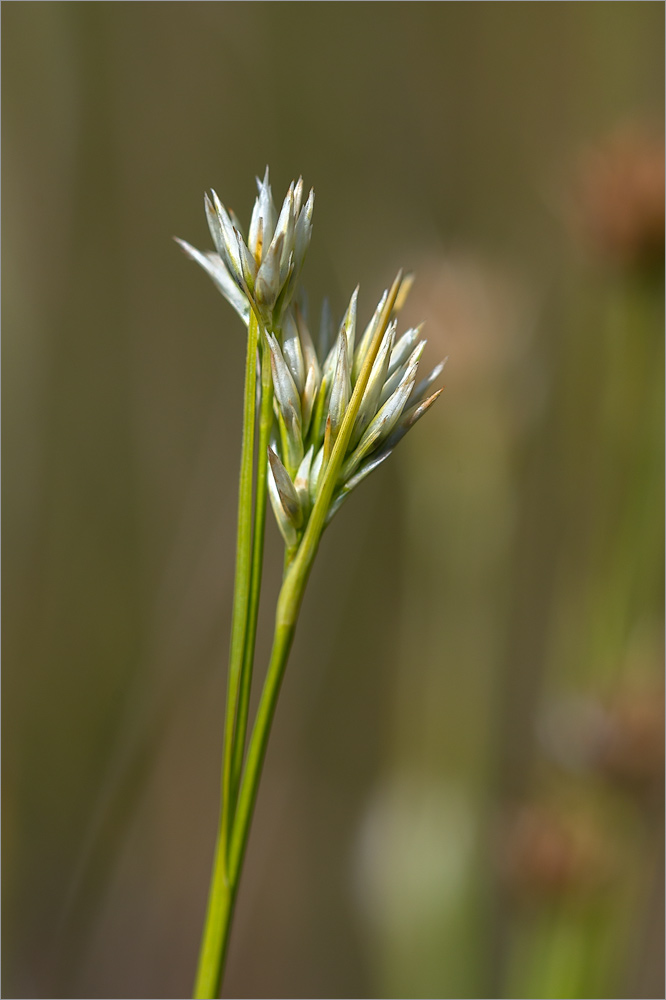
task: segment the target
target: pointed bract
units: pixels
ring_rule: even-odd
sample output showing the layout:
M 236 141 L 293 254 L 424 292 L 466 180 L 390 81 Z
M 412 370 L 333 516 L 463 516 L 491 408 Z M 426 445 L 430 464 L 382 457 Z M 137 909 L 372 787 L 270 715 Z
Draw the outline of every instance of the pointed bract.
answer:
M 174 237 L 175 240 L 187 256 L 201 266 L 211 278 L 218 289 L 236 311 L 247 327 L 250 314 L 250 306 L 247 298 L 230 275 L 228 270 L 219 255 L 213 252 L 203 253 L 192 246 L 187 241 Z
M 353 359 L 356 329 L 357 305 L 359 286 L 357 286 L 352 295 L 340 328 L 341 333 L 344 330 L 347 342 L 347 351 L 350 364 L 350 376 L 351 374 L 351 363 Z
M 283 246 L 283 237 L 281 234 L 272 241 L 259 269 L 255 284 L 254 292 L 257 303 L 265 316 L 271 314 L 281 289 L 280 280 L 280 262 Z
M 304 519 L 309 512 L 310 507 L 309 486 L 309 480 L 314 448 L 310 446 L 301 463 L 297 471 L 294 481 L 294 485 L 299 501 Z
M 282 329 L 283 333 L 282 344 L 282 352 L 299 394 L 303 392 L 305 381 L 305 368 L 297 324 L 291 312 L 287 311 L 283 317 Z
M 423 379 L 415 385 L 411 395 L 408 401 L 408 406 L 413 406 L 422 400 L 426 395 L 430 387 L 439 376 L 443 370 L 449 357 L 447 357 L 437 364 L 433 370 Z
M 377 411 L 382 390 L 387 374 L 390 355 L 393 348 L 396 327 L 396 323 L 394 320 L 387 329 L 371 372 L 357 416 L 353 432 L 350 441 L 350 448 L 354 447 Z
M 384 385 L 380 396 L 379 403 L 381 405 L 385 402 L 403 380 L 406 372 L 412 368 L 416 363 L 417 366 L 426 343 L 424 339 L 414 348 L 408 358 L 397 368 L 392 373 L 389 364 L 389 376 Z
M 413 365 L 403 378 L 396 390 L 384 404 L 369 425 L 355 450 L 345 464 L 342 471 L 343 479 L 348 479 L 358 467 L 362 459 L 388 437 L 398 421 L 413 387 L 417 367 Z
M 411 271 L 403 277 L 397 297 L 393 309 L 394 313 L 398 313 L 403 307 L 413 285 L 415 276 Z
M 277 454 L 269 446 L 268 455 L 271 469 L 283 509 L 296 530 L 302 526 L 303 516 L 297 491 L 286 469 Z
M 419 326 L 408 330 L 400 337 L 395 346 L 391 356 L 388 373 L 389 377 L 402 365 L 403 365 L 411 353 L 420 335 L 423 325 Z
M 294 248 L 296 272 L 300 273 L 307 250 L 311 239 L 312 227 L 312 220 L 314 204 L 314 190 L 311 188 L 306 204 L 300 212 L 296 222 L 294 238 Z
M 267 334 L 271 355 L 271 363 L 274 389 L 277 402 L 284 415 L 290 406 L 294 412 L 300 419 L 300 402 L 298 392 L 291 374 L 287 366 L 276 338 L 271 333 Z
M 268 474 L 268 491 L 271 504 L 279 529 L 288 548 L 294 547 L 298 542 L 298 534 L 285 510 L 279 493 L 270 462 L 269 461 Z
M 323 445 L 317 453 L 312 463 L 309 478 L 309 493 L 311 504 L 314 504 L 317 495 L 318 485 L 324 457 Z
M 367 326 L 357 347 L 355 353 L 352 371 L 352 379 L 355 384 L 378 325 L 380 317 L 385 306 L 388 294 L 388 290 L 385 290 L 370 321 Z
M 337 362 L 332 384 L 331 395 L 329 407 L 329 416 L 331 423 L 331 431 L 334 441 L 343 419 L 351 394 L 351 377 L 346 333 L 344 328 L 339 335 L 339 346 Z
M 274 234 L 276 213 L 269 181 L 269 172 L 267 167 L 263 182 L 257 179 L 258 196 L 255 201 L 251 219 L 248 240 L 249 249 L 256 258 L 256 253 L 259 236 L 265 252 L 271 243 Z
M 318 381 L 317 372 L 313 364 L 307 370 L 305 385 L 302 395 L 302 423 L 303 435 L 307 436 L 309 431 L 310 423 L 318 388 Z

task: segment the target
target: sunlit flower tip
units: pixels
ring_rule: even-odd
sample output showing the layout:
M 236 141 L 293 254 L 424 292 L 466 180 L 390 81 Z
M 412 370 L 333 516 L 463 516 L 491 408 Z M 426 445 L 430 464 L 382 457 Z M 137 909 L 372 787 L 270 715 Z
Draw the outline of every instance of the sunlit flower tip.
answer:
M 411 429 L 414 425 L 427 411 L 445 389 L 441 387 L 426 399 L 422 400 L 406 409 L 401 417 L 400 424 L 404 425 L 407 430 Z
M 269 445 L 268 456 L 270 467 L 282 507 L 287 517 L 295 529 L 299 529 L 303 522 L 303 514 L 296 489 L 285 467 L 275 451 Z
M 407 373 L 411 373 L 415 376 L 418 363 L 425 347 L 426 341 L 422 339 L 412 351 L 404 362 L 391 373 L 391 366 L 389 363 L 389 374 L 380 394 L 379 404 L 382 405 L 393 393 L 404 380 Z
M 343 467 L 341 480 L 346 481 L 355 472 L 363 458 L 367 455 L 389 436 L 401 416 L 414 384 L 418 362 L 418 356 L 405 373 L 400 383 L 388 400 L 384 403 L 362 436 L 358 445 Z
M 284 541 L 288 548 L 294 547 L 298 542 L 298 533 L 286 512 L 281 499 L 274 476 L 272 467 L 269 460 L 268 477 L 268 492 L 275 518 L 279 529 Z
M 298 393 L 302 395 L 305 383 L 305 366 L 297 324 L 290 310 L 283 316 L 282 331 L 282 354 L 294 381 Z
M 312 230 L 312 221 L 314 205 L 314 189 L 311 189 L 306 203 L 298 215 L 295 227 L 294 246 L 295 262 L 296 270 L 300 271 L 310 242 Z
M 414 425 L 430 408 L 443 391 L 441 387 L 425 400 L 405 408 L 398 423 L 386 441 L 384 447 L 393 450 L 398 443 Z
M 257 274 L 254 291 L 256 302 L 265 315 L 270 315 L 276 302 L 281 289 L 280 278 L 280 261 L 283 248 L 284 238 L 281 234 L 273 239 L 263 259 Z
M 244 281 L 250 293 L 253 292 L 257 271 L 257 265 L 253 256 L 248 249 L 241 234 L 237 228 L 234 228 L 241 264 L 241 269 Z
M 414 283 L 415 277 L 414 272 L 409 272 L 403 276 L 393 309 L 394 313 L 399 312 L 403 307 Z
M 360 286 L 357 285 L 351 297 L 340 327 L 340 332 L 344 331 L 346 336 L 348 357 L 350 362 L 350 370 L 353 360 L 356 330 L 357 308 L 358 295 Z
M 398 340 L 391 355 L 388 372 L 389 377 L 405 362 L 411 353 L 421 333 L 424 324 L 420 324 L 418 327 L 408 329 Z
M 397 322 L 393 321 L 386 330 L 376 358 L 359 408 L 354 428 L 350 441 L 350 448 L 354 447 L 377 411 L 382 390 L 387 374 L 389 361 L 394 342 L 396 327 Z
M 388 290 L 385 290 L 377 306 L 373 315 L 364 332 L 355 352 L 353 365 L 352 376 L 354 383 L 357 379 L 378 325 L 382 313 L 388 297 Z
M 285 197 L 276 226 L 272 244 L 282 238 L 281 263 L 280 275 L 281 285 L 286 281 L 289 259 L 293 251 L 295 222 L 294 215 L 294 185 L 292 181 Z
M 221 293 L 233 307 L 247 326 L 249 321 L 250 309 L 248 299 L 231 277 L 227 268 L 218 254 L 214 252 L 203 253 L 190 245 L 187 241 L 174 237 L 175 240 L 187 256 L 201 266 L 211 279 Z
M 425 397 L 427 392 L 430 387 L 436 380 L 442 372 L 448 359 L 448 356 L 440 362 L 434 368 L 426 377 L 416 384 L 408 401 L 409 406 L 415 405 Z
M 263 181 L 257 179 L 258 196 L 255 201 L 251 218 L 248 240 L 248 246 L 255 259 L 259 263 L 273 238 L 275 226 L 276 212 L 268 179 L 268 166 Z
M 294 188 L 294 216 L 297 221 L 301 209 L 304 185 L 302 176 L 299 176 Z
M 271 365 L 275 395 L 276 400 L 286 422 L 290 408 L 300 421 L 301 412 L 299 395 L 292 376 L 287 366 L 276 338 L 272 334 L 267 333 L 268 341 L 271 353 Z
M 205 199 L 206 214 L 210 232 L 218 252 L 220 256 L 228 268 L 232 277 L 245 292 L 246 288 L 242 270 L 241 259 L 236 232 L 227 212 L 214 191 L 211 191 L 212 200 L 206 194 Z

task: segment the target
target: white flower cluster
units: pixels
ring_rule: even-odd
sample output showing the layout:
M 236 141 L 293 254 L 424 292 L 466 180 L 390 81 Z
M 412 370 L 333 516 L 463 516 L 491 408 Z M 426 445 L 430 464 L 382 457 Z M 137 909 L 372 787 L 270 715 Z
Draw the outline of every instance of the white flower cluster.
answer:
M 263 181 L 257 181 L 258 191 L 246 243 L 238 221 L 224 209 L 216 195 L 206 196 L 206 215 L 217 253 L 202 253 L 183 241 L 178 241 L 188 255 L 201 265 L 247 324 L 252 309 L 262 325 L 270 350 L 274 396 L 275 430 L 269 453 L 269 492 L 276 519 L 288 548 L 297 545 L 305 527 L 358 378 L 379 327 L 389 294 L 385 292 L 363 334 L 357 339 L 357 288 L 353 294 L 336 336 L 327 302 L 323 305 L 316 347 L 303 309 L 294 303 L 298 280 L 312 231 L 313 191 L 302 207 L 303 180 L 290 185 L 277 221 L 267 172 Z M 432 404 L 442 390 L 428 392 L 443 368 L 444 361 L 417 384 L 417 370 L 426 340 L 420 340 L 420 326 L 397 336 L 397 321 L 393 318 L 384 332 L 359 407 L 327 515 L 327 524 L 353 489 L 388 457 L 398 442 Z M 404 279 L 399 298 L 403 301 L 412 279 Z
M 306 204 L 302 204 L 304 187 L 302 179 L 291 183 L 278 217 L 273 200 L 267 167 L 263 182 L 257 179 L 258 193 L 252 213 L 247 243 L 240 223 L 222 204 L 214 191 L 205 195 L 205 209 L 209 228 L 217 253 L 202 253 L 184 241 L 178 240 L 184 251 L 207 271 L 220 290 L 247 324 L 252 307 L 266 326 L 273 329 L 279 325 L 282 316 L 293 296 L 311 237 L 315 193 L 311 189 Z

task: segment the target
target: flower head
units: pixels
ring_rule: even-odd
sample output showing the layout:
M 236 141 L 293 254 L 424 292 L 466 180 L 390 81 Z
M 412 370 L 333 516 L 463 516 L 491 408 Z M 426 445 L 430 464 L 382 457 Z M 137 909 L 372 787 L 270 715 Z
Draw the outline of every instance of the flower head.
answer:
M 270 356 L 275 424 L 268 460 L 268 491 L 278 525 L 289 549 L 299 545 L 346 417 L 347 431 L 327 480 L 329 489 L 333 477 L 337 478 L 328 502 L 328 491 L 320 507 L 327 504 L 326 525 L 358 484 L 387 459 L 398 442 L 432 405 L 442 390 L 429 391 L 442 369 L 444 361 L 417 384 L 416 377 L 425 342 L 421 337 L 421 325 L 398 335 L 396 315 L 407 297 L 414 276 L 398 277 L 391 294 L 385 291 L 364 331 L 357 336 L 358 287 L 353 293 L 336 334 L 328 303 L 323 302 L 318 337 L 311 336 L 304 308 L 298 304 L 298 282 L 311 237 L 314 191 L 303 204 L 303 179 L 290 185 L 278 214 L 274 203 L 267 169 L 263 180 L 256 179 L 258 190 L 246 240 L 237 218 L 223 206 L 214 191 L 205 196 L 205 211 L 216 251 L 201 252 L 182 240 L 177 241 L 189 257 L 199 263 L 247 325 L 252 312 L 258 320 Z M 364 369 L 363 390 L 355 391 Z
M 314 200 L 313 189 L 303 205 L 303 181 L 291 182 L 278 215 L 273 200 L 267 167 L 263 181 L 257 178 L 258 193 L 251 217 L 247 241 L 235 216 L 225 208 L 213 190 L 204 200 L 206 215 L 215 251 L 203 253 L 181 239 L 176 240 L 186 254 L 201 265 L 246 324 L 249 320 L 250 310 L 254 311 L 269 330 L 278 327 L 295 291 L 311 237 Z
M 278 429 L 270 454 L 271 500 L 276 519 L 288 547 L 295 546 L 304 530 L 357 381 L 378 325 L 386 299 L 386 292 L 356 346 L 356 322 L 358 289 L 354 291 L 332 347 L 317 351 L 303 312 L 296 305 L 286 313 L 282 347 L 275 337 L 269 337 Z M 416 375 L 426 341 L 420 339 L 421 327 L 409 329 L 396 340 L 397 320 L 392 320 L 385 330 L 360 404 L 327 515 L 327 524 L 357 485 L 387 459 L 401 438 L 432 405 L 442 390 L 429 391 L 442 369 L 444 361 L 417 384 Z M 329 313 L 327 305 L 323 306 L 319 344 L 328 347 Z

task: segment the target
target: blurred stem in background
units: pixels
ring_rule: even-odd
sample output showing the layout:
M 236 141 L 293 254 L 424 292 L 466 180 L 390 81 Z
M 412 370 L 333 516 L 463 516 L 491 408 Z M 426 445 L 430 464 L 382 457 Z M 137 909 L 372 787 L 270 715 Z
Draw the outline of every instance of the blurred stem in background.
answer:
M 619 989 L 629 995 L 660 996 L 659 952 L 643 950 L 643 969 L 653 970 L 638 982 L 629 957 L 641 949 L 632 928 L 645 926 L 648 909 L 655 910 L 652 883 L 658 875 L 663 833 L 663 682 L 661 678 L 663 646 L 663 141 L 630 130 L 619 133 L 584 159 L 575 180 L 571 222 L 594 261 L 571 281 L 554 360 L 557 391 L 550 397 L 550 449 L 535 456 L 538 483 L 551 483 L 557 516 L 550 531 L 531 538 L 537 560 L 551 555 L 530 662 L 516 645 L 507 645 L 506 693 L 497 806 L 504 870 L 496 885 L 494 935 L 497 939 L 496 996 L 607 997 Z M 525 706 L 515 686 L 536 670 L 542 675 Z M 519 621 L 532 599 L 517 577 L 515 615 Z M 538 819 L 526 828 L 521 816 L 531 799 Z M 538 512 L 532 511 L 525 523 L 539 523 Z
M 470 375 L 466 397 L 438 443 L 415 439 L 409 471 L 403 639 L 388 773 L 370 806 L 362 828 L 362 902 L 372 932 L 378 993 L 397 996 L 415 988 L 423 996 L 580 997 L 623 995 L 659 996 L 661 940 L 644 930 L 661 912 L 663 732 L 662 642 L 663 602 L 663 144 L 659 141 L 622 150 L 620 168 L 610 151 L 584 188 L 604 202 L 584 205 L 596 217 L 576 219 L 590 234 L 605 233 L 593 267 L 576 265 L 564 275 L 564 309 L 544 315 L 550 337 L 522 341 L 496 299 L 485 330 L 477 310 L 461 338 L 465 274 L 459 270 L 442 295 L 430 274 L 431 292 L 453 361 L 453 389 Z M 443 552 L 436 549 L 443 522 L 456 524 Z M 486 273 L 469 298 L 477 304 L 490 292 Z M 433 606 L 409 598 L 419 580 Z M 476 637 L 472 656 L 468 630 L 473 617 Z M 502 359 L 491 357 L 497 341 L 506 351 Z M 640 165 L 624 163 L 629 152 L 642 158 Z M 489 385 L 484 381 L 484 362 L 494 374 Z M 440 462 L 426 460 L 438 448 Z M 473 362 L 465 372 L 465 351 Z

